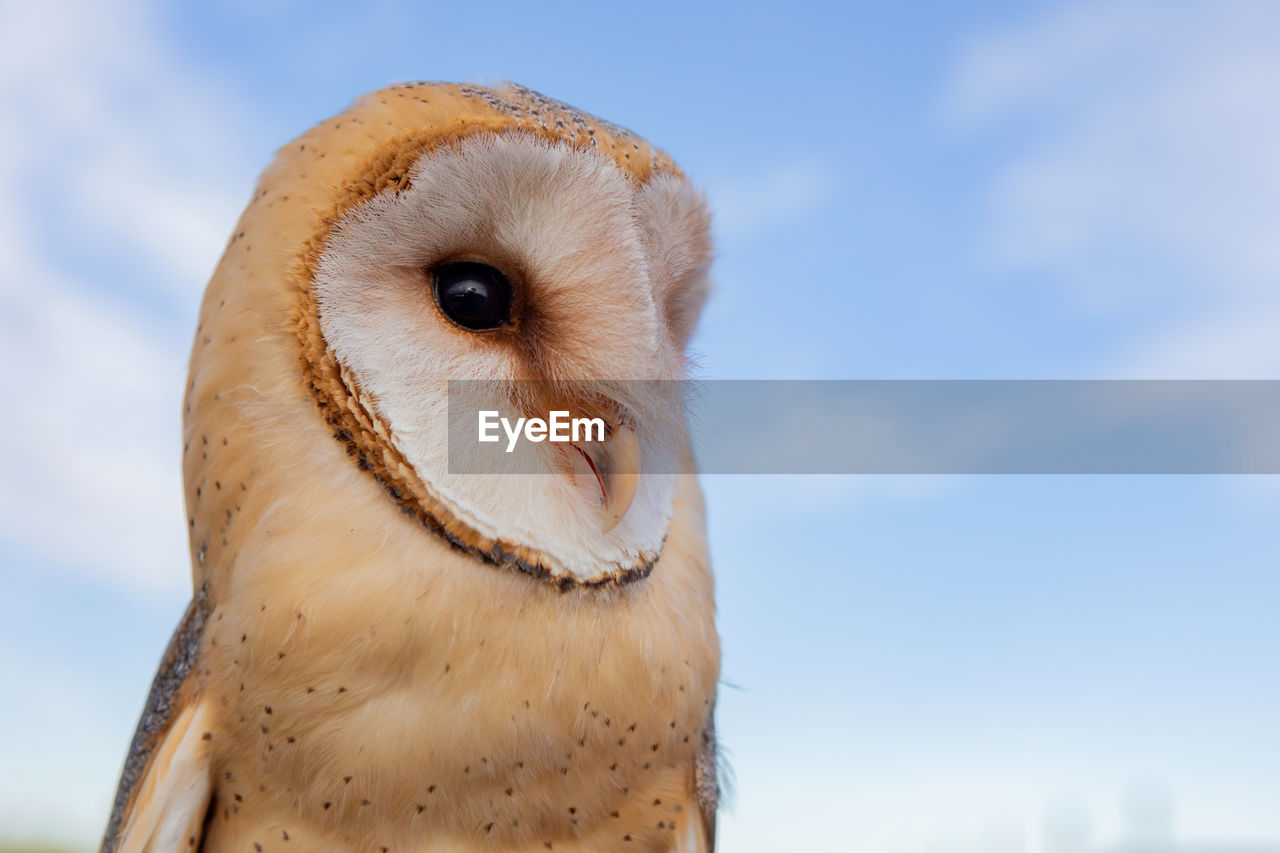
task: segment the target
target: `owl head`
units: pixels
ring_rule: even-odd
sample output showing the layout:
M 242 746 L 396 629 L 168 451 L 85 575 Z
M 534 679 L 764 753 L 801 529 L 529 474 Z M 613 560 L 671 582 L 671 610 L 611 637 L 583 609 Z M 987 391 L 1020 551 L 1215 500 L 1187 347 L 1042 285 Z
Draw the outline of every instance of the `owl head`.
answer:
M 658 391 L 686 375 L 686 350 L 707 292 L 711 247 L 707 204 L 668 157 L 627 131 L 513 84 L 494 89 L 450 84 L 410 84 L 375 92 L 283 149 L 264 177 L 225 258 L 254 283 L 209 288 L 201 328 L 217 324 L 229 298 L 257 291 L 252 310 L 272 334 L 285 332 L 294 348 L 293 376 L 309 414 L 346 452 L 346 463 L 380 485 L 392 502 L 450 545 L 488 564 L 514 568 L 567 586 L 620 583 L 648 574 L 661 552 L 680 476 L 689 470 L 687 435 L 678 395 Z M 467 389 L 468 411 L 491 410 L 513 420 L 562 410 L 603 422 L 602 440 L 522 443 L 518 465 L 476 472 L 458 464 L 474 448 L 460 447 L 449 389 Z M 190 390 L 194 398 L 204 353 L 198 334 Z

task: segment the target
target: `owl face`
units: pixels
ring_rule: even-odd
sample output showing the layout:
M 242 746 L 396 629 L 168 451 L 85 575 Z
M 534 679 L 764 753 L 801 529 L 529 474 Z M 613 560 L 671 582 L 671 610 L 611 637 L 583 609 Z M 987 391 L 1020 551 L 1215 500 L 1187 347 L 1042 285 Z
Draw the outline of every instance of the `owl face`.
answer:
M 595 583 L 646 573 L 661 552 L 687 437 L 682 413 L 653 381 L 685 377 L 685 350 L 706 294 L 710 247 L 706 203 L 675 170 L 656 171 L 639 181 L 597 150 L 522 129 L 472 132 L 417 154 L 385 188 L 345 211 L 328 229 L 317 250 L 310 288 L 318 330 L 344 387 L 345 407 L 363 410 L 372 439 L 387 450 L 380 478 L 393 494 L 415 493 L 431 528 L 490 562 L 511 563 L 561 581 Z M 461 473 L 457 446 L 450 465 L 449 380 L 486 380 L 468 387 L 473 405 L 511 416 L 547 417 L 552 408 L 603 419 L 609 432 L 604 442 L 522 444 L 519 472 Z

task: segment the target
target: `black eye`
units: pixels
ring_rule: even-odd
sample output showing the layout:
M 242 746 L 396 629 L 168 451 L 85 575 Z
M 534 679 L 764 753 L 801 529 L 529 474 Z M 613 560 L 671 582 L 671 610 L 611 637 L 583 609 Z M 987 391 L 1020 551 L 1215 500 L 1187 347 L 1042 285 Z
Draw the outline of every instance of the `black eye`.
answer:
M 452 262 L 437 267 L 433 273 L 433 284 L 436 300 L 444 314 L 457 324 L 471 330 L 487 330 L 509 325 L 512 299 L 512 290 L 509 282 L 501 272 L 486 264 L 471 262 Z

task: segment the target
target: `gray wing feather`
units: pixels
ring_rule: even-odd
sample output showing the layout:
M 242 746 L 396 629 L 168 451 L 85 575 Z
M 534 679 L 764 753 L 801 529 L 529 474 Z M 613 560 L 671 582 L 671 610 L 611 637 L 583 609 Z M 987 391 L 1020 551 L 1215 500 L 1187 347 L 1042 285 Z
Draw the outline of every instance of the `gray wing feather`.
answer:
M 206 588 L 201 588 L 194 596 L 172 638 L 154 679 L 122 770 L 112 810 L 99 853 L 115 853 L 136 787 L 141 782 L 157 744 L 161 742 L 173 719 L 180 688 L 195 668 L 203 630 L 208 613 Z
M 713 711 L 708 717 L 701 734 L 701 741 L 695 762 L 695 780 L 696 792 L 703 822 L 707 834 L 708 850 L 715 851 L 716 817 L 720 796 L 717 748 Z

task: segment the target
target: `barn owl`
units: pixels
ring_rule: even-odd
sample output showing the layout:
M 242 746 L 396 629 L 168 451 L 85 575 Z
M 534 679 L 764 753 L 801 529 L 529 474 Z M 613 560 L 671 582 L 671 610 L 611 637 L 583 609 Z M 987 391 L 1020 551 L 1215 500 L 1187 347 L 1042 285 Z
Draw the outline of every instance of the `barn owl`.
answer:
M 713 719 L 719 664 L 703 507 L 683 420 L 630 380 L 680 379 L 687 370 L 685 351 L 706 295 L 711 250 L 707 206 L 670 158 L 628 131 L 516 85 L 409 84 L 374 92 L 281 149 L 258 183 L 203 297 L 186 387 L 183 459 L 194 596 L 157 673 L 123 770 L 102 851 L 711 851 L 718 789 Z M 446 416 L 449 379 L 485 379 L 496 408 L 519 409 L 521 380 L 548 382 L 609 423 L 609 440 L 585 450 L 539 445 L 545 476 L 456 473 L 447 462 Z

